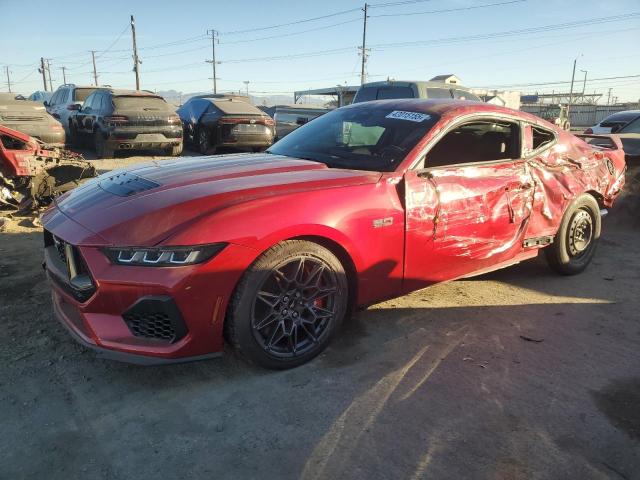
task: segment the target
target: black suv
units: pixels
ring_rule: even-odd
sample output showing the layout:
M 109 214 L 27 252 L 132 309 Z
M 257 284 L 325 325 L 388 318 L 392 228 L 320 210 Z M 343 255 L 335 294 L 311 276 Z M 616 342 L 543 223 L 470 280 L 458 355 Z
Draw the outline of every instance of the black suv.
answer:
M 84 143 L 93 143 L 98 158 L 111 158 L 116 150 L 162 150 L 173 156 L 181 155 L 183 146 L 183 134 L 181 120 L 175 113 L 173 108 L 161 97 L 146 91 L 117 90 L 113 89 L 98 89 L 86 98 L 81 109 L 71 117 L 70 126 L 72 141 L 77 145 Z

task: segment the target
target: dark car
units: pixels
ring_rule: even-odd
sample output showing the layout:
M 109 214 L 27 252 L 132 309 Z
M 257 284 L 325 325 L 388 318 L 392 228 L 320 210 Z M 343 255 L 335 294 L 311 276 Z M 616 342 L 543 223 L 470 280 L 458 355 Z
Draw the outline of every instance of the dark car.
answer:
M 194 146 L 201 154 L 214 153 L 219 147 L 228 147 L 258 151 L 264 150 L 273 143 L 274 135 L 274 120 L 266 114 L 249 103 L 232 98 L 202 97 L 193 97 L 177 110 L 183 125 L 185 144 Z
M 314 119 L 332 110 L 320 106 L 306 105 L 283 105 L 275 107 L 273 116 L 276 127 L 276 139 L 282 138 L 296 129 Z
M 366 101 L 389 99 L 413 98 L 432 99 L 451 99 L 481 101 L 479 97 L 471 92 L 468 88 L 458 84 L 449 84 L 438 81 L 399 81 L 389 80 L 363 84 L 358 90 L 354 98 L 353 103 L 358 103 Z
M 46 143 L 56 146 L 64 146 L 66 137 L 65 132 L 60 122 L 48 114 L 42 103 L 26 100 L 20 95 L 8 93 L 0 93 L 0 124 L 36 138 Z
M 613 132 L 618 135 L 622 143 L 625 153 L 627 161 L 637 162 L 640 158 L 640 116 L 633 121 L 621 128 L 614 127 Z
M 116 150 L 162 150 L 173 156 L 181 155 L 183 146 L 182 137 L 182 128 L 179 117 L 175 113 L 172 107 L 161 97 L 147 91 L 99 89 L 87 97 L 81 109 L 71 117 L 70 126 L 72 139 L 77 145 L 85 142 L 92 143 L 99 158 L 111 158 Z

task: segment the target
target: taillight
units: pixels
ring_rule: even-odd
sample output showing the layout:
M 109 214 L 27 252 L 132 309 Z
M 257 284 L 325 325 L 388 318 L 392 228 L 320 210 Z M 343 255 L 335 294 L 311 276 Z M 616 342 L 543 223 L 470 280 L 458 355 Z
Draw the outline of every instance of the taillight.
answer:
M 117 126 L 122 125 L 128 123 L 128 117 L 124 116 L 105 116 L 104 119 L 105 124 L 109 126 Z
M 588 128 L 582 133 L 587 134 L 593 134 L 593 132 L 592 128 Z
M 219 123 L 226 124 L 247 124 L 251 123 L 250 119 L 248 118 L 244 118 L 238 117 L 226 118 L 224 117 L 219 120 Z
M 264 122 L 264 124 L 268 126 L 272 126 L 276 124 L 272 118 L 265 118 L 263 122 Z

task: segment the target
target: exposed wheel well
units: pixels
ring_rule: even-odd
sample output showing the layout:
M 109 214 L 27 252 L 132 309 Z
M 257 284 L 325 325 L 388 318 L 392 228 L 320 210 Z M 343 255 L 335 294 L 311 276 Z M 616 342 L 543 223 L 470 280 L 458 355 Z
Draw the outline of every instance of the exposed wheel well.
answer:
M 594 197 L 600 208 L 604 208 L 605 207 L 604 202 L 604 198 L 599 192 L 592 190 L 591 190 L 584 192 Z

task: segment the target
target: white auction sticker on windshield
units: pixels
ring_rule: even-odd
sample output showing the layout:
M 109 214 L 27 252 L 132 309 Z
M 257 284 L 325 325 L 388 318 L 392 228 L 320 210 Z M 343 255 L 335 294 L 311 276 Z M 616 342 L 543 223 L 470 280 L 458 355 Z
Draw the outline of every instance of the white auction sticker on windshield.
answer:
M 398 119 L 411 121 L 416 122 L 421 122 L 430 118 L 430 115 L 415 112 L 403 111 L 393 111 L 386 116 L 386 118 Z

